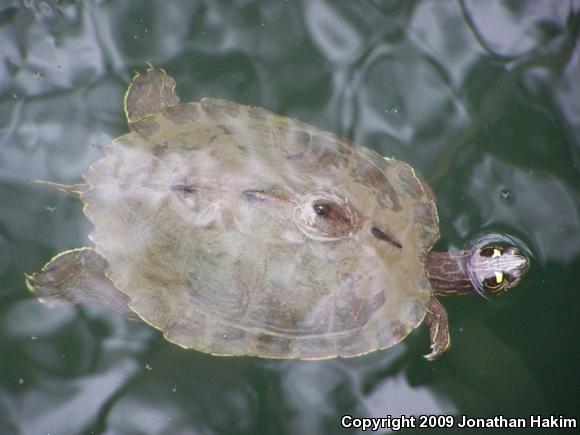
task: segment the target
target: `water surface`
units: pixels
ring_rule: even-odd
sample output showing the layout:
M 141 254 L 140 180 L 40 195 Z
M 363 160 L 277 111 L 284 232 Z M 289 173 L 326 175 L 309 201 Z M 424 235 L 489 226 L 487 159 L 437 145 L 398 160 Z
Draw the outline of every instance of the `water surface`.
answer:
M 577 44 L 580 25 L 580 4 L 576 1 L 353 1 L 307 0 L 231 1 L 5 0 L 0 6 L 0 380 L 0 434 L 218 434 L 313 434 L 360 433 L 357 429 L 340 429 L 340 417 L 434 414 L 468 415 L 473 417 L 551 415 L 580 418 L 579 324 L 580 312 L 580 151 L 580 52 Z M 307 362 L 214 357 L 176 347 L 148 327 L 98 307 L 47 309 L 27 293 L 22 274 L 35 271 L 59 251 L 88 244 L 89 224 L 76 200 L 31 182 L 34 178 L 74 184 L 85 169 L 102 155 L 101 147 L 127 131 L 121 99 L 134 70 L 144 70 L 147 61 L 164 68 L 175 77 L 182 101 L 212 96 L 260 106 L 345 136 L 381 153 L 410 163 L 431 185 L 437 195 L 442 237 L 436 249 L 461 249 L 482 233 L 510 234 L 525 246 L 533 261 L 523 284 L 503 299 L 488 301 L 476 297 L 446 298 L 454 347 L 438 361 L 429 364 L 421 356 L 428 348 L 426 328 L 418 328 L 400 345 L 356 359 Z M 423 433 L 409 428 L 401 433 Z

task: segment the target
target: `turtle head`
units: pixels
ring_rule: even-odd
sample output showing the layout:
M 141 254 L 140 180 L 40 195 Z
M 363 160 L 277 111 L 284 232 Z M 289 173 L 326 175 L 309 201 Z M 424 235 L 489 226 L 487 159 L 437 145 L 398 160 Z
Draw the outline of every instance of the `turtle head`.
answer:
M 513 246 L 502 246 L 494 244 L 490 244 L 482 247 L 474 246 L 471 250 L 468 261 L 468 273 L 474 287 L 484 295 L 496 295 L 504 293 L 511 288 L 518 284 L 529 268 L 529 263 L 527 257 L 517 248 Z

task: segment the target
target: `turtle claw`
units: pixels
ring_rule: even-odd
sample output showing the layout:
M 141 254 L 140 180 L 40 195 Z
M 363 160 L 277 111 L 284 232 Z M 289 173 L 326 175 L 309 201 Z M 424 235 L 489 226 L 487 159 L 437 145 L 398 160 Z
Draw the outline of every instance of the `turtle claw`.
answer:
M 450 347 L 451 343 L 448 326 L 448 317 L 445 309 L 434 296 L 432 297 L 429 304 L 426 315 L 425 320 L 429 327 L 431 352 L 423 357 L 429 361 L 433 361 L 442 355 Z
M 435 360 L 439 358 L 446 349 L 440 350 L 442 349 L 434 349 L 433 346 L 431 347 L 432 351 L 428 354 L 423 355 L 423 356 L 426 360 L 430 362 Z
M 35 274 L 30 275 L 26 273 L 24 274 L 25 278 L 25 282 L 26 286 L 31 293 L 35 294 L 37 285 L 36 281 Z

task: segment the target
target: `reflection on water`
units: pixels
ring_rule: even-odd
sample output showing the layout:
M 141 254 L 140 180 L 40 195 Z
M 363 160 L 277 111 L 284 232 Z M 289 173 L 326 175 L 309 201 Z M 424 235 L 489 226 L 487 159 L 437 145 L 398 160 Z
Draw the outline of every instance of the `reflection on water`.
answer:
M 104 1 L 6 0 L 0 7 L 0 318 L 0 433 L 337 433 L 341 415 L 464 414 L 475 416 L 549 414 L 580 418 L 577 333 L 580 205 L 578 177 L 580 130 L 580 53 L 577 46 L 580 16 L 577 2 L 512 1 L 402 2 L 381 0 L 349 2 L 313 1 L 214 1 L 139 2 Z M 76 201 L 30 182 L 36 178 L 72 184 L 102 153 L 101 147 L 127 130 L 120 102 L 133 70 L 143 70 L 146 60 L 167 69 L 176 79 L 184 102 L 208 96 L 261 106 L 346 136 L 381 153 L 410 163 L 435 189 L 441 225 L 440 250 L 466 247 L 474 236 L 490 233 L 511 234 L 529 249 L 533 264 L 520 290 L 496 303 L 473 297 L 445 299 L 454 347 L 436 363 L 426 363 L 421 357 L 428 343 L 424 327 L 393 348 L 360 358 L 315 362 L 258 360 L 250 358 L 218 358 L 174 347 L 146 326 L 97 307 L 45 309 L 25 291 L 23 273 L 38 270 L 47 258 L 65 249 L 85 245 L 91 228 Z

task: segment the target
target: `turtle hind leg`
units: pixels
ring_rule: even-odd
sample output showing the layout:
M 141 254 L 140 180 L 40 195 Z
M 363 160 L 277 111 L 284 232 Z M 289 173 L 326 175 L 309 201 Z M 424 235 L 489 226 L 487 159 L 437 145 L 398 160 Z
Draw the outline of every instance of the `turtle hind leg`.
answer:
M 430 342 L 431 352 L 424 356 L 427 360 L 431 361 L 437 358 L 449 348 L 451 343 L 449 332 L 447 311 L 435 297 L 431 297 L 425 318 L 425 321 L 429 328 Z
M 115 286 L 105 274 L 107 263 L 105 259 L 92 248 L 80 248 L 60 253 L 44 266 L 40 272 L 30 275 L 26 275 L 26 284 L 29 290 L 48 306 L 53 306 L 82 303 L 99 302 L 130 318 L 138 318 L 128 305 L 128 297 L 118 289 Z
M 179 103 L 179 99 L 175 91 L 175 80 L 162 69 L 155 69 L 151 65 L 144 74 L 136 73 L 131 82 L 126 92 L 124 102 L 126 118 L 130 127 L 145 117 L 158 113 L 165 107 L 175 105 Z

